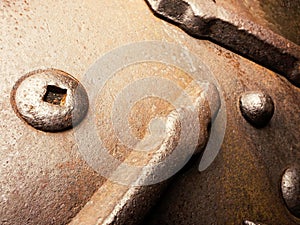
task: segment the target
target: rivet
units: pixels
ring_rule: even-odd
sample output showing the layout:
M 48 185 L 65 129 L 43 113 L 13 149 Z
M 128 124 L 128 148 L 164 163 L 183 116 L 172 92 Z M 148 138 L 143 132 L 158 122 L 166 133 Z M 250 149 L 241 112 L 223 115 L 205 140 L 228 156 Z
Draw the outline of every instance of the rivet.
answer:
M 274 103 L 271 97 L 268 95 L 264 93 L 260 92 L 247 92 L 242 95 L 239 102 L 241 112 L 243 116 L 249 123 L 258 128 L 261 128 L 267 125 L 272 118 L 274 113 Z
M 287 207 L 292 214 L 297 217 L 300 218 L 300 168 L 295 166 L 289 168 L 284 172 L 281 183 L 281 189 L 284 201 L 285 201 Z
M 88 96 L 83 86 L 75 78 L 63 71 L 54 69 L 47 69 L 45 70 L 36 70 L 25 75 L 18 80 L 13 88 L 11 95 L 11 103 L 17 115 L 26 121 L 30 125 L 39 130 L 50 132 L 59 132 L 70 128 L 81 122 L 88 110 Z
M 254 222 L 246 220 L 245 222 L 244 220 L 244 225 L 265 225 L 265 224 Z

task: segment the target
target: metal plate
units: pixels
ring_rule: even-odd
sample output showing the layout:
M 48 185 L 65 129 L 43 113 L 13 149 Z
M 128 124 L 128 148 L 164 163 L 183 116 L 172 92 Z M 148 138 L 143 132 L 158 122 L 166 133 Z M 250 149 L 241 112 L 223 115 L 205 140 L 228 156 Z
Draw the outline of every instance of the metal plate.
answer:
M 25 74 L 36 69 L 56 68 L 65 71 L 80 80 L 87 69 L 101 56 L 113 49 L 129 43 L 150 40 L 164 41 L 185 47 L 203 61 L 220 83 L 226 100 L 228 123 L 222 150 L 208 170 L 198 173 L 198 162 L 178 176 L 155 209 L 143 223 L 162 224 L 220 224 L 227 223 L 240 224 L 245 220 L 262 222 L 268 224 L 300 224 L 286 208 L 280 189 L 281 177 L 286 168 L 293 164 L 299 164 L 299 120 L 299 107 L 300 95 L 299 90 L 277 74 L 208 41 L 197 40 L 189 36 L 176 27 L 154 17 L 144 1 L 90 1 L 65 2 L 49 1 L 4 1 L 0 2 L 1 24 L 0 48 L 1 62 L 0 91 L 0 141 L 1 145 L 0 174 L 0 224 L 66 224 L 73 219 L 73 224 L 96 224 L 110 218 L 113 212 L 120 212 L 113 220 L 137 223 L 135 219 L 136 213 L 142 213 L 136 220 L 140 220 L 151 204 L 146 201 L 161 197 L 150 193 L 145 195 L 145 203 L 131 199 L 126 209 L 118 206 L 130 188 L 106 180 L 91 169 L 79 154 L 73 130 L 60 133 L 44 133 L 29 126 L 17 117 L 10 104 L 10 93 L 16 81 Z M 253 90 L 264 91 L 273 98 L 275 105 L 275 112 L 272 120 L 266 128 L 258 130 L 246 122 L 239 111 L 238 100 L 242 93 Z M 148 70 L 147 66 L 135 72 L 140 73 Z

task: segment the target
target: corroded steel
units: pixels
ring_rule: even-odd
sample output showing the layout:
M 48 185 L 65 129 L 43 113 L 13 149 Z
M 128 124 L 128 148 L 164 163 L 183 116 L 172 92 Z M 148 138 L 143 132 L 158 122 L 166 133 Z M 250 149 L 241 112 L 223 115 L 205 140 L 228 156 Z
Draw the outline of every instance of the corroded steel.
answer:
M 300 94 L 298 89 L 281 76 L 209 41 L 195 39 L 176 27 L 155 17 L 144 2 L 139 0 L 129 1 L 79 1 L 59 2 L 50 0 L 46 2 L 33 1 L 1 1 L 0 16 L 1 31 L 0 42 L 1 69 L 0 84 L 0 139 L 1 147 L 0 170 L 0 224 L 14 224 L 100 224 L 105 221 L 109 223 L 135 223 L 141 220 L 143 224 L 241 224 L 245 221 L 258 221 L 264 224 L 298 225 L 300 222 L 288 209 L 280 188 L 282 176 L 289 165 L 299 165 L 300 154 L 299 149 Z M 134 188 L 114 183 L 99 175 L 84 161 L 79 153 L 73 130 L 57 133 L 45 133 L 32 128 L 17 117 L 10 103 L 10 94 L 14 85 L 24 74 L 37 69 L 58 68 L 71 74 L 80 81 L 87 68 L 101 56 L 115 48 L 134 42 L 142 42 L 148 40 L 163 41 L 183 46 L 201 59 L 220 83 L 221 93 L 225 98 L 228 118 L 225 137 L 221 150 L 213 164 L 205 171 L 199 172 L 197 158 L 193 159 L 172 181 L 164 193 L 160 191 L 165 187 L 146 186 Z M 260 91 L 271 96 L 276 106 L 276 110 L 270 123 L 262 129 L 256 129 L 243 118 L 239 106 L 239 97 L 249 91 Z M 152 63 L 145 63 L 120 71 L 124 80 L 130 74 L 140 75 L 158 71 L 167 77 L 186 78 L 185 73 L 169 66 Z M 136 106 L 131 120 L 136 134 L 140 136 L 147 126 L 150 103 L 146 101 Z M 168 116 L 170 106 L 157 100 L 155 113 Z M 117 158 L 125 158 L 122 151 L 115 151 L 113 155 Z M 109 88 L 118 90 L 120 83 L 116 82 Z M 144 220 L 142 215 L 155 205 Z M 144 194 L 142 200 L 133 197 L 140 193 Z M 100 105 L 105 109 L 109 105 Z M 144 113 L 137 113 L 144 108 Z
M 207 38 L 228 48 L 262 65 L 282 74 L 298 87 L 300 86 L 300 50 L 299 46 L 268 29 L 240 15 L 238 11 L 229 10 L 219 5 L 221 1 L 214 2 L 212 1 L 158 0 L 147 0 L 152 10 L 159 16 L 177 25 L 192 36 L 199 38 Z

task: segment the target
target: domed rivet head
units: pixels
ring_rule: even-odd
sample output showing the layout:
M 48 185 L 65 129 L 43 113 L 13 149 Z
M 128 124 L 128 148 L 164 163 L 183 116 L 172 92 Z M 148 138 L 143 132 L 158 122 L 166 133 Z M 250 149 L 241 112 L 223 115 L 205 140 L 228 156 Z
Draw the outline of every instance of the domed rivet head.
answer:
M 258 128 L 261 128 L 265 126 L 269 123 L 273 116 L 274 112 L 274 103 L 271 97 L 268 95 L 264 93 L 260 92 L 247 92 L 242 95 L 239 101 L 239 104 L 241 112 L 244 118 L 252 125 Z
M 243 222 L 244 225 L 265 225 L 265 224 L 254 222 L 246 220 L 246 221 Z
M 70 128 L 79 123 L 86 115 L 88 108 L 88 96 L 83 86 L 72 76 L 62 71 L 54 69 L 49 69 L 45 70 L 40 70 L 34 71 L 26 75 L 19 79 L 13 88 L 11 95 L 11 103 L 16 113 L 30 125 L 39 130 L 50 132 L 59 132 Z
M 296 217 L 300 218 L 300 167 L 294 167 L 296 166 L 289 168 L 284 172 L 282 179 L 281 186 L 282 195 L 287 207 L 292 214 Z

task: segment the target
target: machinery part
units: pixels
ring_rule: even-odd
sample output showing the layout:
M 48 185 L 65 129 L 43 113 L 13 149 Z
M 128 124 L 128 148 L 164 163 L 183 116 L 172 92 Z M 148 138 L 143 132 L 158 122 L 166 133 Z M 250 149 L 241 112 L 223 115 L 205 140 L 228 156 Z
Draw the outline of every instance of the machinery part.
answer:
M 294 218 L 287 210 L 279 187 L 283 171 L 291 164 L 300 165 L 299 136 L 299 128 L 300 116 L 298 112 L 300 96 L 299 90 L 286 82 L 269 73 L 264 69 L 257 70 L 250 67 L 235 67 L 237 61 L 230 58 L 219 73 L 224 91 L 231 94 L 226 100 L 228 116 L 226 135 L 220 152 L 213 164 L 207 170 L 200 172 L 195 165 L 179 174 L 166 189 L 157 205 L 152 209 L 145 219 L 143 224 L 151 225 L 160 224 L 242 224 L 244 220 L 249 219 L 265 224 L 282 224 L 286 225 L 299 224 L 299 220 Z M 268 93 L 276 103 L 276 110 L 270 124 L 263 129 L 257 129 L 252 126 L 248 126 L 240 111 L 238 101 L 240 97 L 247 90 L 257 89 L 260 82 L 264 85 L 259 85 L 264 93 Z M 216 71 L 220 70 L 216 65 Z M 231 68 L 226 69 L 229 64 Z M 238 73 L 243 70 L 243 74 Z
M 127 187 L 110 182 L 93 171 L 81 158 L 74 135 L 74 128 L 66 132 L 54 133 L 37 132 L 17 118 L 9 102 L 11 88 L 19 78 L 19 74 L 23 74 L 36 68 L 48 67 L 59 68 L 72 74 L 79 80 L 90 65 L 101 56 L 115 48 L 134 42 L 149 40 L 163 41 L 185 47 L 203 61 L 220 83 L 226 102 L 228 120 L 225 138 L 220 152 L 211 167 L 199 174 L 198 165 L 191 163 L 173 179 L 167 190 L 160 195 L 144 195 L 145 199 L 137 203 L 149 202 L 153 196 L 160 200 L 142 223 L 146 224 L 153 220 L 158 224 L 242 224 L 245 219 L 271 224 L 294 225 L 300 224 L 286 208 L 279 186 L 283 171 L 291 164 L 300 165 L 299 142 L 299 103 L 300 99 L 299 90 L 273 72 L 254 63 L 211 42 L 197 40 L 187 35 L 176 27 L 170 25 L 155 17 L 144 2 L 139 0 L 129 1 L 112 0 L 108 1 L 39 1 L 0 1 L 0 21 L 3 35 L 0 36 L 1 73 L 0 80 L 0 137 L 1 147 L 0 170 L 0 224 L 66 224 L 89 207 L 97 206 L 82 220 L 82 224 L 97 224 L 109 217 L 122 198 Z M 260 90 L 270 95 L 276 103 L 276 111 L 269 126 L 261 130 L 249 126 L 241 115 L 238 104 L 239 97 L 248 90 Z M 157 65 L 144 64 L 137 69 L 132 67 L 126 71 L 124 77 L 130 74 L 142 74 L 155 67 L 159 72 L 168 71 L 169 76 L 176 75 L 181 81 L 185 74 Z M 128 199 L 126 209 L 134 211 L 139 209 L 134 199 Z M 118 215 L 123 221 L 132 220 L 131 213 Z M 145 108 L 139 115 L 148 113 Z M 106 211 L 97 217 L 97 212 Z M 115 62 L 109 61 L 108 65 Z
M 294 216 L 299 218 L 300 220 L 300 171 L 299 167 L 295 166 L 288 168 L 284 173 L 282 178 L 281 187 L 283 197 L 288 209 Z
M 177 25 L 189 34 L 198 38 L 207 38 L 254 61 L 283 75 L 295 85 L 300 87 L 300 47 L 292 42 L 257 24 L 219 6 L 217 7 L 213 1 L 158 0 L 147 0 L 150 7 L 157 15 Z
M 127 164 L 119 165 L 131 151 L 140 151 L 142 156 L 145 152 L 154 150 L 164 138 L 165 130 L 164 119 L 169 115 L 164 113 L 176 109 L 193 107 L 194 95 L 200 90 L 204 89 L 207 96 L 211 96 L 209 103 L 213 113 L 221 106 L 221 114 L 210 116 L 216 118 L 210 137 L 214 137 L 213 148 L 218 152 L 224 136 L 226 124 L 226 113 L 224 97 L 218 94 L 219 87 L 218 83 L 207 67 L 194 55 L 179 46 L 162 42 L 148 41 L 123 46 L 106 54 L 94 63 L 85 75 L 82 82 L 89 91 L 91 106 L 87 120 L 75 132 L 80 152 L 84 158 L 95 171 L 111 180 L 124 184 L 132 184 L 124 174 L 124 170 L 130 174 L 141 168 Z M 178 153 L 179 149 L 185 148 L 182 154 L 192 155 L 197 145 L 197 133 L 199 129 L 207 129 L 195 116 L 186 123 L 186 116 L 182 116 L 181 127 L 181 134 L 176 147 L 178 150 L 173 152 Z M 140 66 L 152 65 L 155 69 L 159 65 L 169 65 L 168 68 L 179 68 L 183 73 L 184 80 L 174 76 L 169 76 L 165 72 L 150 68 L 149 72 L 144 72 L 140 75 L 132 75 L 129 68 L 135 69 L 134 63 Z M 163 162 L 170 167 L 160 173 L 159 180 L 155 179 L 153 183 L 167 179 L 183 167 L 183 163 L 176 163 L 172 162 L 173 155 Z M 115 151 L 122 153 L 119 157 L 112 157 Z M 140 114 L 145 110 L 149 116 L 145 118 Z M 208 147 L 212 145 L 213 138 L 209 138 Z M 121 150 L 116 150 L 116 145 L 121 146 Z M 185 142 L 184 137 L 189 137 L 189 141 Z M 118 72 L 126 69 L 126 74 Z M 191 128 L 194 135 L 189 134 Z M 182 145 L 181 139 L 187 145 Z M 212 162 L 207 160 L 208 166 Z M 116 62 L 108 65 L 110 61 Z M 206 137 L 204 134 L 199 137 Z M 214 156 L 209 158 L 213 160 Z M 111 168 L 107 167 L 107 163 Z
M 51 132 L 59 132 L 70 128 L 78 124 L 83 119 L 87 112 L 88 108 L 88 99 L 87 94 L 83 86 L 72 76 L 62 71 L 54 69 L 48 69 L 46 70 L 39 70 L 31 72 L 19 79 L 13 88 L 11 96 L 11 103 L 16 113 L 30 125 L 39 130 Z
M 75 132 L 80 152 L 93 169 L 109 180 L 97 192 L 76 217 L 72 220 L 71 224 L 136 224 L 140 222 L 148 211 L 156 202 L 173 175 L 181 169 L 191 157 L 193 153 L 199 155 L 206 145 L 209 138 L 209 130 L 214 118 L 216 118 L 222 101 L 224 111 L 224 102 L 220 98 L 218 91 L 214 84 L 202 81 L 206 78 L 213 80 L 213 76 L 202 63 L 198 62 L 197 58 L 177 46 L 161 42 L 141 42 L 122 47 L 111 52 L 102 57 L 89 69 L 83 82 L 90 92 L 90 101 L 92 105 L 87 118 Z M 144 130 L 143 126 L 149 126 L 151 135 L 147 135 L 138 142 L 125 142 L 126 139 L 116 138 L 118 128 L 127 134 L 126 127 L 121 124 L 128 121 L 128 111 L 136 112 L 133 122 L 143 124 L 138 130 Z M 183 71 L 193 71 L 192 75 L 181 75 L 182 79 L 175 79 L 163 70 L 152 69 L 163 63 L 174 68 L 182 66 Z M 157 138 L 163 132 L 159 129 L 151 129 L 151 125 L 155 127 L 156 119 L 165 117 L 167 111 L 163 142 Z M 149 64 L 153 66 L 147 70 L 133 75 L 130 71 L 139 68 L 143 68 Z M 114 204 L 106 206 L 106 210 L 98 210 L 101 204 L 109 198 Z M 117 108 L 116 114 L 122 116 L 122 119 L 112 116 L 112 103 Z M 163 59 L 159 51 L 163 48 L 166 56 L 173 55 L 172 58 Z M 117 160 L 113 156 L 116 151 L 123 153 L 122 157 Z M 106 63 L 112 61 L 111 56 L 117 63 L 107 67 Z M 146 111 L 152 111 L 149 120 L 145 122 L 145 115 L 150 114 Z M 122 100 L 106 97 L 113 95 L 119 96 Z M 117 125 L 112 134 L 110 124 Z M 94 80 L 98 80 L 97 85 L 89 87 Z M 116 146 L 126 145 L 124 151 L 120 147 L 116 150 Z M 97 95 L 92 92 L 92 88 L 98 90 Z M 99 108 L 97 103 L 96 99 L 101 99 Z M 212 133 L 216 132 L 223 133 L 218 130 L 212 129 Z M 93 126 L 95 120 L 98 121 L 98 126 Z M 120 67 L 124 67 L 121 73 L 114 73 L 120 71 Z M 101 132 L 95 132 L 97 127 Z M 142 64 L 133 66 L 138 62 Z M 158 98 L 155 103 L 154 96 Z M 161 86 L 156 86 L 158 81 Z M 145 151 L 142 147 L 146 147 Z
M 261 92 L 247 92 L 242 95 L 239 102 L 240 104 L 240 109 L 242 114 L 246 120 L 254 126 L 260 128 L 266 126 L 269 122 L 273 116 L 274 112 L 274 103 L 271 97 L 268 95 Z
M 128 186 L 118 185 L 108 181 L 96 192 L 90 201 L 72 221 L 69 225 L 84 224 L 100 224 L 107 225 L 136 224 L 140 223 L 150 208 L 153 207 L 170 181 L 170 180 L 150 185 L 134 185 Z M 155 167 L 155 165 L 165 160 L 172 152 L 180 135 L 183 131 L 180 127 L 180 121 L 182 120 L 178 113 L 186 113 L 177 111 L 175 112 L 171 112 L 166 126 L 167 128 L 167 137 L 160 147 L 151 158 L 140 174 L 138 179 L 133 184 L 151 183 L 153 178 L 158 175 L 159 166 Z M 198 114 L 202 129 L 200 133 L 198 150 L 204 147 L 208 139 L 208 132 L 207 128 L 211 122 L 209 106 L 206 99 L 203 96 L 198 98 L 196 105 L 201 113 Z M 108 195 L 113 196 L 112 198 L 117 204 L 112 207 L 108 215 L 107 208 L 111 207 L 101 207 L 103 201 Z M 185 161 L 186 154 L 183 150 L 177 159 L 173 161 L 174 165 L 179 164 L 183 161 Z M 135 156 L 127 156 L 126 161 L 130 162 Z M 189 119 L 194 118 L 189 115 Z M 179 111 L 185 111 L 185 108 Z M 164 168 L 167 170 L 171 168 Z

